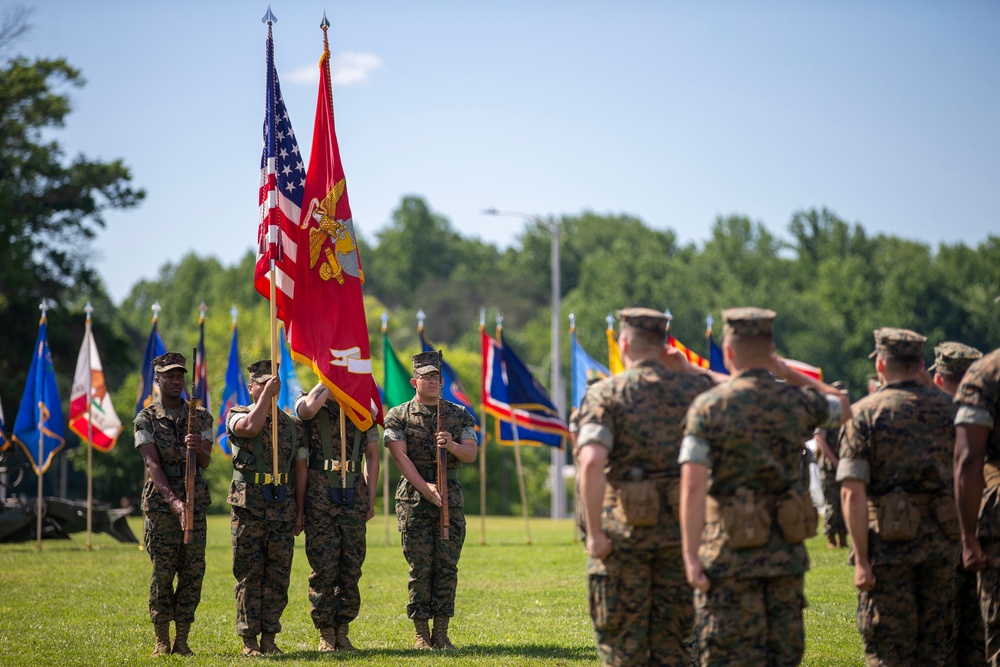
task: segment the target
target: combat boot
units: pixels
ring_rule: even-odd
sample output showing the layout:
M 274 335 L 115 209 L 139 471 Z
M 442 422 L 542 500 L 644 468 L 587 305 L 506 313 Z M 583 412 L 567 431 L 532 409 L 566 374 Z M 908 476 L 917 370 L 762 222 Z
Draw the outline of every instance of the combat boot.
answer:
M 336 649 L 344 651 L 352 651 L 356 650 L 348 637 L 349 623 L 344 623 L 337 626 L 336 631 Z
M 434 648 L 448 650 L 456 648 L 449 639 L 447 635 L 450 618 L 446 616 L 435 616 L 434 621 L 432 637 L 432 643 Z
M 243 642 L 242 655 L 253 657 L 258 657 L 262 655 L 260 647 L 256 636 L 243 636 L 242 639 Z
M 323 652 L 335 652 L 337 645 L 336 628 L 330 627 L 319 629 L 320 639 L 318 651 Z
M 415 629 L 415 638 L 414 649 L 432 649 L 430 631 L 428 619 L 420 619 L 414 618 L 413 622 Z
M 170 621 L 158 621 L 154 623 L 154 630 L 156 641 L 154 650 L 151 656 L 155 657 L 170 655 L 171 651 L 169 631 L 170 629 Z
M 277 646 L 275 642 L 275 633 L 262 633 L 260 641 L 260 649 L 263 654 L 270 655 L 275 655 L 284 653 Z
M 172 654 L 186 657 L 190 657 L 194 656 L 194 652 L 189 647 L 187 641 L 191 624 L 183 622 L 176 622 L 176 632 L 172 649 Z

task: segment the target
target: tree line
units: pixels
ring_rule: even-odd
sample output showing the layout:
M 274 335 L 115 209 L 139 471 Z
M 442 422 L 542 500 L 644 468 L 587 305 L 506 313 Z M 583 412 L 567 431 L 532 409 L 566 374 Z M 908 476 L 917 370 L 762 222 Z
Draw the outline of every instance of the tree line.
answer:
M 720 216 L 709 224 L 704 242 L 680 244 L 673 229 L 626 214 L 577 213 L 549 218 L 559 230 L 562 322 L 575 312 L 578 340 L 593 357 L 606 362 L 605 316 L 623 307 L 639 305 L 672 311 L 672 334 L 695 351 L 705 353 L 705 315 L 720 323 L 722 309 L 745 304 L 776 309 L 776 344 L 780 353 L 823 368 L 826 380 L 846 379 L 856 400 L 871 367 L 872 330 L 885 325 L 912 328 L 928 336 L 927 363 L 934 343 L 955 339 L 987 351 L 1000 344 L 1000 236 L 990 235 L 976 245 L 925 243 L 867 231 L 826 208 L 795 211 L 782 236 L 744 215 Z M 111 455 L 95 455 L 95 494 L 107 502 L 138 497 L 143 465 L 133 446 L 131 430 L 141 360 L 155 301 L 160 303 L 159 329 L 168 349 L 188 353 L 197 340 L 198 303 L 207 303 L 206 340 L 213 408 L 218 411 L 231 332 L 230 307 L 237 306 L 243 363 L 269 355 L 268 308 L 252 286 L 254 250 L 232 265 L 192 254 L 161 266 L 157 278 L 136 283 L 121 304 L 114 303 L 87 258 L 103 226 L 103 211 L 139 206 L 144 195 L 122 161 L 67 160 L 51 132 L 62 125 L 71 107 L 60 86 L 81 84 L 80 73 L 62 60 L 11 58 L 0 69 L 0 339 L 0 394 L 10 431 L 25 382 L 42 298 L 50 299 L 49 338 L 65 412 L 84 325 L 84 305 L 89 299 L 95 306 L 94 329 L 115 407 L 127 427 Z M 488 332 L 497 311 L 504 315 L 504 336 L 545 385 L 550 375 L 550 233 L 527 225 L 508 248 L 462 235 L 420 195 L 404 196 L 387 226 L 358 240 L 365 273 L 366 310 L 377 379 L 381 376 L 380 314 L 390 314 L 388 333 L 403 362 L 420 349 L 414 320 L 419 309 L 425 311 L 427 337 L 442 346 L 474 402 L 480 396 L 479 311 L 486 307 Z M 488 446 L 488 511 L 505 513 L 519 510 L 511 456 Z M 530 510 L 542 514 L 549 505 L 544 475 L 548 452 L 527 452 Z M 231 468 L 220 459 L 208 470 L 217 509 L 222 510 Z M 568 405 L 570 349 L 565 335 L 561 353 Z M 76 469 L 71 486 L 78 490 L 84 454 L 70 454 Z M 468 493 L 468 512 L 478 511 L 478 494 Z M 299 369 L 304 387 L 316 382 L 309 371 Z M 463 472 L 467 484 L 478 480 L 475 469 Z M 77 438 L 67 432 L 67 447 L 74 448 Z

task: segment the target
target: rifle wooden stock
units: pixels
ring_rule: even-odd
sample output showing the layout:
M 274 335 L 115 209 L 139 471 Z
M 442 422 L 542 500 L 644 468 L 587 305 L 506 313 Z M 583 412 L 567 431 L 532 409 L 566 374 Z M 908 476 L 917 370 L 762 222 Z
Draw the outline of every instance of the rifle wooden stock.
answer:
M 449 527 L 450 523 L 448 493 L 447 462 L 447 451 L 443 448 L 437 448 L 437 485 L 441 501 L 440 518 L 440 538 L 449 540 Z M 444 428 L 443 413 L 445 405 L 443 397 L 443 382 L 442 389 L 437 402 L 437 433 L 442 432 Z
M 195 488 L 195 477 L 197 470 L 197 460 L 195 451 L 185 445 L 186 456 L 185 471 L 185 511 L 183 531 L 183 544 L 189 544 L 193 542 Z M 197 347 L 193 349 L 194 370 L 192 374 L 191 393 L 188 406 L 189 410 L 187 428 L 187 435 L 194 433 L 195 423 L 195 413 L 198 403 L 195 394 L 197 374 Z

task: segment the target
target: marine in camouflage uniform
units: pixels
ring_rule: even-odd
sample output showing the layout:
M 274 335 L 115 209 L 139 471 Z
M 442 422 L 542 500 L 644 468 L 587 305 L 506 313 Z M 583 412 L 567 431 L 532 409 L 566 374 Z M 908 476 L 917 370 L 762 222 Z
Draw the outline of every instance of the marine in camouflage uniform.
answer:
M 347 471 L 343 480 L 348 484 L 346 492 L 341 487 L 341 469 L 340 407 L 322 383 L 296 401 L 296 412 L 304 422 L 308 444 L 309 466 L 306 502 L 297 508 L 304 521 L 306 552 L 311 568 L 309 579 L 309 596 L 312 620 L 320 635 L 319 651 L 355 650 L 348 637 L 349 625 L 358 616 L 360 604 L 359 582 L 366 553 L 366 523 L 373 517 L 374 497 L 379 474 L 378 429 L 375 425 L 362 435 L 350 419 L 345 421 Z M 357 469 L 363 452 L 365 462 L 364 475 Z
M 213 438 L 213 417 L 201 406 L 195 408 L 192 434 L 188 434 L 189 404 L 182 399 L 187 361 L 180 353 L 167 353 L 152 360 L 156 383 L 160 388 L 162 399 L 142 409 L 134 420 L 135 446 L 143 457 L 149 474 L 143 489 L 141 507 L 144 513 L 143 543 L 153 565 L 150 587 L 149 611 L 156 637 L 154 656 L 172 653 L 185 656 L 193 655 L 186 641 L 199 602 L 205 570 L 206 510 L 211 502 L 208 484 L 199 471 L 209 465 Z M 195 477 L 193 535 L 191 544 L 183 544 L 183 519 L 186 508 L 185 472 L 188 446 L 195 450 L 198 472 Z M 172 648 L 169 637 L 169 623 L 175 622 L 176 635 Z
M 962 380 L 954 400 L 957 405 L 955 452 L 955 488 L 961 527 L 962 561 L 965 568 L 978 573 L 979 596 L 982 616 L 985 626 L 985 656 L 989 666 L 1000 666 L 1000 349 L 996 349 L 971 365 Z
M 843 517 L 840 500 L 840 487 L 836 480 L 836 470 L 839 459 L 837 454 L 840 429 L 819 429 L 815 432 L 816 448 L 816 457 L 818 465 L 821 486 L 825 502 L 824 523 L 824 533 L 830 548 L 847 547 L 847 529 Z M 838 380 L 830 385 L 846 393 L 846 385 Z
M 580 540 L 586 540 L 586 532 L 583 500 L 580 491 L 580 472 L 578 443 L 579 421 L 580 412 L 578 407 L 571 410 L 567 423 L 575 471 L 574 484 L 574 519 L 577 529 L 577 534 Z M 593 369 L 587 371 L 587 389 L 602 379 L 602 374 Z
M 627 370 L 590 387 L 580 408 L 578 442 L 581 476 L 581 493 L 586 505 L 589 601 L 602 666 L 690 665 L 696 658 L 691 637 L 694 619 L 691 590 L 686 581 L 681 555 L 677 507 L 680 471 L 677 461 L 682 433 L 682 418 L 693 399 L 715 384 L 707 374 L 668 370 L 659 358 L 666 339 L 667 317 L 661 312 L 646 308 L 629 308 L 618 313 L 621 326 L 619 345 Z M 633 501 L 640 505 L 638 515 L 633 510 Z
M 457 585 L 457 566 L 466 534 L 462 489 L 457 477 L 458 467 L 475 460 L 477 443 L 472 416 L 460 405 L 443 400 L 442 430 L 438 431 L 438 398 L 441 388 L 441 352 L 426 352 L 413 356 L 415 399 L 390 409 L 384 421 L 384 441 L 402 475 L 395 494 L 398 529 L 401 533 L 402 548 L 409 567 L 407 616 L 413 620 L 415 631 L 415 648 L 454 648 L 447 634 L 450 620 L 454 613 L 454 603 Z M 447 451 L 449 528 L 449 539 L 440 536 L 440 495 L 437 489 L 437 457 L 440 449 Z M 434 618 L 433 634 L 429 628 L 429 618 Z
M 733 378 L 700 395 L 687 412 L 679 461 L 681 465 L 681 522 L 684 563 L 689 583 L 696 589 L 695 600 L 702 665 L 797 665 L 804 651 L 802 611 L 806 604 L 802 583 L 810 562 L 802 538 L 815 533 L 817 519 L 800 466 L 802 445 L 817 428 L 835 428 L 851 410 L 848 401 L 836 389 L 792 370 L 774 354 L 772 331 L 774 311 L 752 308 L 724 310 L 723 351 Z M 778 520 L 787 503 L 799 534 L 786 536 Z M 737 522 L 725 522 L 734 507 L 749 513 Z M 736 543 L 735 536 L 742 534 L 745 539 Z
M 956 607 L 957 621 L 956 654 L 955 664 L 961 667 L 985 667 L 987 663 L 985 656 L 985 630 L 980 608 L 976 572 L 965 569 L 959 561 L 956 578 Z M 935 349 L 935 364 L 928 370 L 934 372 L 933 383 L 950 396 L 954 396 L 963 377 L 971 364 L 982 357 L 982 353 L 976 349 L 961 343 L 948 341 L 940 343 Z
M 855 586 L 859 589 L 857 621 L 869 667 L 917 664 L 946 665 L 955 661 L 955 581 L 957 558 L 957 518 L 952 486 L 952 464 L 955 411 L 947 395 L 921 382 L 923 336 L 905 329 L 883 328 L 875 331 L 876 365 L 882 387 L 855 404 L 841 436 L 837 478 L 842 484 L 842 504 L 855 553 Z
M 228 500 L 232 507 L 231 520 L 236 607 L 236 631 L 243 641 L 243 655 L 253 655 L 282 653 L 275 643 L 275 635 L 281 631 L 280 617 L 287 604 L 295 535 L 302 530 L 301 524 L 297 525 L 297 506 L 305 501 L 308 453 L 301 421 L 278 410 L 278 467 L 280 478 L 278 487 L 272 484 L 271 398 L 278 396 L 281 381 L 270 372 L 271 361 L 263 360 L 247 365 L 252 406 L 234 406 L 227 416 L 227 430 L 233 453 L 232 461 L 234 469 Z M 278 501 L 283 493 L 285 498 L 279 502 L 268 502 L 268 498 Z

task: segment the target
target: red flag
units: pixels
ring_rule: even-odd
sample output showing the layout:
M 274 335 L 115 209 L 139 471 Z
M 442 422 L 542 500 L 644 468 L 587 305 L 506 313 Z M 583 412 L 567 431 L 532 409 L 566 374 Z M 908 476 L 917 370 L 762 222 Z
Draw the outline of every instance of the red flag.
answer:
M 311 367 L 331 391 L 353 423 L 363 430 L 372 427 L 374 414 L 381 423 L 381 404 L 373 376 L 362 290 L 364 279 L 335 130 L 329 69 L 329 51 L 325 44 L 320 64 L 320 81 L 312 146 L 302 200 L 302 215 L 299 227 L 298 260 L 295 264 L 294 280 L 296 297 L 291 300 L 289 319 L 286 323 L 292 355 L 296 360 Z

